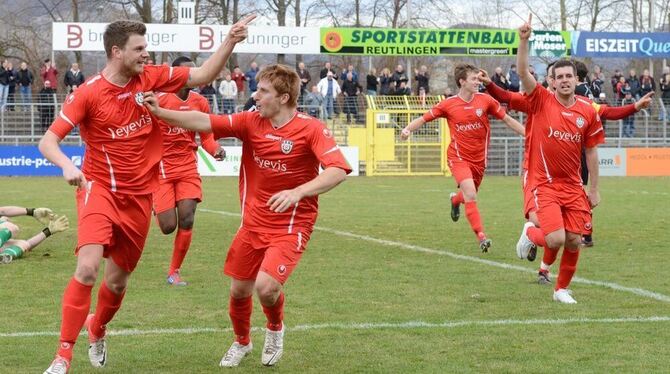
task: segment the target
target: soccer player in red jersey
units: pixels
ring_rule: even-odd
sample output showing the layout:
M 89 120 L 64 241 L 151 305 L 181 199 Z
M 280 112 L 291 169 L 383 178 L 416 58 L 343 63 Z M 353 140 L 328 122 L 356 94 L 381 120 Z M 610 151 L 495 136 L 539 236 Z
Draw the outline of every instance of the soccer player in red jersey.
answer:
M 543 89 L 528 71 L 528 40 L 531 34 L 530 17 L 528 22 L 519 28 L 520 41 L 517 58 L 519 73 L 529 104 L 528 113 L 533 115 L 528 142 L 528 161 L 527 184 L 533 195 L 539 228 L 531 222 L 525 223 L 517 247 L 517 256 L 525 259 L 533 246 L 542 246 L 554 251 L 564 248 L 553 298 L 561 303 L 577 303 L 567 290 L 576 269 L 582 234 L 591 230 L 591 209 L 599 204 L 597 145 L 604 142 L 604 132 L 598 115 L 589 102 L 575 96 L 576 70 L 573 63 L 567 60 L 558 61 L 553 65 L 555 94 Z M 586 147 L 586 154 L 592 181 L 587 195 L 581 185 L 581 147 Z
M 65 290 L 62 302 L 62 321 L 59 347 L 55 358 L 45 373 L 66 373 L 70 365 L 73 347 L 81 329 L 86 323 L 90 345 L 88 351 L 91 364 L 95 367 L 105 366 L 107 359 L 105 332 L 106 326 L 121 306 L 128 280 L 141 255 L 150 224 L 152 194 L 158 187 L 158 166 L 162 152 L 160 128 L 153 120 L 143 103 L 143 92 L 150 90 L 176 92 L 185 85 L 193 87 L 212 81 L 223 67 L 235 45 L 246 37 L 247 25 L 255 16 L 249 16 L 234 25 L 217 51 L 199 68 L 159 66 L 145 66 L 148 59 L 145 24 L 130 21 L 119 21 L 107 25 L 103 38 L 108 62 L 102 72 L 90 78 L 66 99 L 61 111 L 40 142 L 39 148 L 47 159 L 62 168 L 65 180 L 70 184 L 78 187 L 76 194 L 78 217 L 77 267 Z M 86 150 L 82 170 L 78 169 L 60 149 L 59 142 L 77 125 L 86 144 Z M 96 281 L 102 257 L 108 258 L 94 314 L 88 315 L 91 302 L 91 291 Z
M 457 221 L 460 215 L 460 204 L 464 204 L 466 216 L 479 242 L 480 249 L 486 253 L 491 245 L 491 241 L 486 237 L 477 204 L 477 193 L 485 172 L 487 160 L 487 153 L 490 140 L 490 126 L 488 116 L 490 115 L 502 120 L 511 129 L 521 135 L 525 132 L 521 124 L 509 116 L 498 102 L 488 95 L 479 93 L 478 69 L 472 65 L 460 64 L 455 67 L 454 75 L 459 91 L 457 95 L 448 98 L 439 103 L 421 117 L 414 120 L 402 130 L 401 139 L 406 140 L 412 132 L 427 122 L 433 121 L 437 118 L 446 118 L 449 126 L 451 139 L 447 152 L 447 158 L 450 169 L 460 191 L 450 195 L 452 220 Z
M 145 103 L 156 116 L 174 125 L 193 131 L 211 131 L 215 138 L 235 137 L 243 141 L 239 189 L 242 213 L 242 223 L 229 249 L 224 267 L 224 273 L 232 278 L 229 311 L 235 335 L 235 341 L 219 363 L 224 367 L 235 367 L 252 349 L 250 336 L 253 290 L 257 293 L 267 320 L 265 342 L 261 357 L 262 365 L 274 366 L 282 356 L 284 331 L 283 318 L 284 302 L 283 285 L 297 265 L 305 249 L 317 217 L 318 195 L 327 192 L 343 181 L 351 169 L 335 142 L 332 133 L 319 121 L 296 110 L 300 87 L 300 78 L 295 71 L 281 65 L 269 65 L 257 74 L 258 88 L 256 95 L 257 111 L 218 116 L 192 111 L 188 112 L 172 111 L 158 107 L 156 98 L 149 92 L 145 98 Z M 325 169 L 319 175 L 319 166 Z
M 527 114 L 525 127 L 526 131 L 524 149 L 522 180 L 522 187 L 524 198 L 524 204 L 523 209 L 525 217 L 539 228 L 539 224 L 534 206 L 533 195 L 527 184 L 528 142 L 532 125 L 532 113 L 529 113 L 529 104 L 526 93 L 518 93 L 505 90 L 492 83 L 486 71 L 480 70 L 478 77 L 484 85 L 491 96 L 503 104 L 507 104 L 509 109 L 523 112 Z M 649 107 L 653 93 L 649 93 L 634 104 L 618 107 L 613 107 L 596 103 L 584 98 L 589 101 L 601 118 L 615 120 L 625 118 L 640 110 Z M 549 271 L 557 256 L 557 251 L 546 249 L 538 273 L 538 284 L 550 284 Z M 553 62 L 547 66 L 547 80 L 549 84 L 548 88 L 553 94 Z M 536 248 L 532 248 L 527 259 L 532 261 L 535 257 Z M 584 176 L 582 171 L 582 181 Z M 584 167 L 584 161 L 581 166 Z
M 178 127 L 174 127 L 167 123 L 159 120 L 163 139 L 163 155 L 159 165 L 159 177 L 160 185 L 158 191 L 153 194 L 154 211 L 157 216 L 159 227 L 164 234 L 170 234 L 177 228 L 171 261 L 166 282 L 170 285 L 185 286 L 187 283 L 181 279 L 180 269 L 191 243 L 192 231 L 196 206 L 202 199 L 201 181 L 197 168 L 195 133 Z M 175 93 L 158 93 L 160 106 L 171 110 L 196 110 L 206 113 L 211 112 L 207 99 L 186 87 Z M 203 148 L 217 160 L 223 160 L 225 153 L 223 149 L 213 138 L 212 134 L 201 132 L 199 136 Z M 193 63 L 188 57 L 182 56 L 173 61 L 172 67 L 182 66 L 195 67 Z

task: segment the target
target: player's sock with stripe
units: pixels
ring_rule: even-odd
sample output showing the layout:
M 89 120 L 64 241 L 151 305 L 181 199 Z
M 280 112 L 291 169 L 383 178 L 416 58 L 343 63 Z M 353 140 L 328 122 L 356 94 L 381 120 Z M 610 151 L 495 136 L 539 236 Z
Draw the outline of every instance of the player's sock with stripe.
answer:
M 455 196 L 451 199 L 452 204 L 456 205 L 457 204 L 459 205 L 464 203 L 464 199 L 463 194 L 461 191 L 458 191 Z
M 60 345 L 57 354 L 71 362 L 72 357 L 72 349 L 84 324 L 90 308 L 92 286 L 82 284 L 73 277 L 68 284 L 65 289 L 62 301 L 62 320 L 60 336 Z
M 91 323 L 90 329 L 95 338 L 99 339 L 105 336 L 106 324 L 110 322 L 116 313 L 120 308 L 125 294 L 125 290 L 120 294 L 116 294 L 108 288 L 105 282 L 103 282 L 98 293 L 98 299 L 96 307 L 95 314 Z
M 540 228 L 532 226 L 534 227 L 528 227 L 526 234 L 532 243 L 533 242 L 536 246 L 541 247 L 547 247 L 545 236 L 541 230 Z M 546 256 L 546 251 L 545 254 Z
M 558 251 L 558 249 L 552 249 L 545 247 L 544 249 L 544 253 L 540 268 L 540 270 L 545 271 L 549 271 L 549 270 L 551 266 L 555 261 L 557 257 Z
M 170 266 L 169 270 L 168 275 L 170 275 L 180 268 L 188 251 L 190 247 L 192 235 L 192 229 L 183 229 L 179 228 L 174 240 L 174 247 Z
M 559 273 L 556 284 L 556 290 L 561 289 L 566 289 L 568 288 L 576 270 L 576 268 L 579 256 L 579 250 L 576 248 L 572 249 L 564 248 L 559 269 Z
M 466 216 L 469 222 L 471 227 L 476 234 L 483 232 L 483 226 L 482 226 L 480 214 L 478 210 L 476 201 L 469 201 L 464 203 Z
M 267 323 L 266 327 L 272 331 L 280 331 L 282 328 L 284 300 L 284 294 L 285 293 L 281 292 L 275 304 L 271 306 L 267 306 L 263 305 L 263 310 L 267 318 Z
M 232 323 L 236 341 L 242 345 L 248 345 L 250 342 L 250 331 L 251 325 L 250 321 L 253 307 L 252 296 L 236 299 L 231 296 L 229 306 L 229 315 Z

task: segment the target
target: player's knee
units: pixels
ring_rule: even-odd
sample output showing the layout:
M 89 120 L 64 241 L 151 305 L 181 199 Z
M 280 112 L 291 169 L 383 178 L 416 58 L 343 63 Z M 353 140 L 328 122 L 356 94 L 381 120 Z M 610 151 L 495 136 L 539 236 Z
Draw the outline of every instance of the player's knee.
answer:
M 550 248 L 559 248 L 564 246 L 565 242 L 565 237 L 560 235 L 550 235 L 545 238 L 546 240 L 547 246 Z
M 175 231 L 176 227 L 177 227 L 176 223 L 172 223 L 172 222 L 167 223 L 159 222 L 159 226 L 163 234 L 170 234 Z
M 267 305 L 273 305 L 280 293 L 281 289 L 281 285 L 276 282 L 261 282 L 256 284 L 256 292 L 262 304 Z
M 192 214 L 188 214 L 183 217 L 179 217 L 179 228 L 188 230 L 192 229 L 194 222 L 194 215 Z
M 575 250 L 581 245 L 581 236 L 575 235 L 570 235 L 566 240 L 565 247 L 570 249 Z
M 19 233 L 20 231 L 19 227 L 15 224 L 11 222 L 7 221 L 4 221 L 0 227 L 7 229 L 11 232 L 12 236 L 12 237 L 16 237 Z
M 463 191 L 463 196 L 465 201 L 476 201 L 477 197 L 477 195 L 476 190 L 465 190 L 467 191 Z
M 106 280 L 105 283 L 108 289 L 113 293 L 117 295 L 118 295 L 122 294 L 125 290 L 127 286 L 127 282 L 125 281 L 111 280 L 113 281 Z
M 96 281 L 99 267 L 97 266 L 85 264 L 78 264 L 77 268 L 75 272 L 75 278 L 84 284 L 93 285 Z
M 239 299 L 246 298 L 252 295 L 252 289 L 249 289 L 241 287 L 231 287 L 230 294 L 231 297 L 235 299 Z

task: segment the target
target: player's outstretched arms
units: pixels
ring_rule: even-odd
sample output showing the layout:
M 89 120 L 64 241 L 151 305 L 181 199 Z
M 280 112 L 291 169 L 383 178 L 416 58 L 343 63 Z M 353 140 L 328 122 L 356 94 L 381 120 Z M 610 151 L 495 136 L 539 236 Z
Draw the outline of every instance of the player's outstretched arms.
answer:
M 209 114 L 197 111 L 177 111 L 160 108 L 157 96 L 152 92 L 144 92 L 144 104 L 151 113 L 157 117 L 169 123 L 174 126 L 183 128 L 188 130 L 202 132 L 212 132 Z
M 419 117 L 406 126 L 401 132 L 401 140 L 407 140 L 412 132 L 419 128 L 420 127 L 424 124 L 425 124 L 425 119 L 424 121 L 423 117 Z
M 256 18 L 256 14 L 250 14 L 233 25 L 224 40 L 215 53 L 206 60 L 202 66 L 191 68 L 188 81 L 186 85 L 189 87 L 195 87 L 212 82 L 223 68 L 231 55 L 236 44 L 246 39 L 248 32 L 248 25 Z
M 266 205 L 272 212 L 280 213 L 285 211 L 299 202 L 302 198 L 322 194 L 332 189 L 346 179 L 346 172 L 340 168 L 334 167 L 328 167 L 320 174 L 316 178 L 293 189 L 281 191 L 275 194 L 267 201 Z
M 519 46 L 517 52 L 517 61 L 518 73 L 525 92 L 529 95 L 534 91 L 537 83 L 534 77 L 529 73 L 528 43 L 532 32 L 531 24 L 532 22 L 532 13 L 531 13 L 527 22 L 518 28 L 519 39 Z
M 524 136 L 525 134 L 525 127 L 520 123 L 516 120 L 507 114 L 504 114 L 506 115 L 502 119 L 506 126 L 518 134 Z
M 66 180 L 68 184 L 82 188 L 86 188 L 86 179 L 83 173 L 72 162 L 70 158 L 61 151 L 59 144 L 61 140 L 56 134 L 49 130 L 48 130 L 39 142 L 39 150 L 48 160 L 62 169 L 64 179 Z
M 600 202 L 599 185 L 599 161 L 598 156 L 597 147 L 593 147 L 589 148 L 585 148 L 585 153 L 587 166 L 589 170 L 589 189 L 587 193 L 588 199 L 592 209 L 598 206 Z

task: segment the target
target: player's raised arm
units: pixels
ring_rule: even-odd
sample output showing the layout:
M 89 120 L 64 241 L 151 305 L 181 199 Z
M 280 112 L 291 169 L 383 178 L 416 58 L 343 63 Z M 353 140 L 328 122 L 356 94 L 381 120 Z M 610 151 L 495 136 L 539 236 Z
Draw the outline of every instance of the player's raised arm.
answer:
M 153 92 L 146 92 L 144 95 L 144 104 L 152 114 L 174 126 L 183 128 L 188 130 L 202 132 L 212 132 L 210 118 L 208 114 L 197 111 L 177 111 L 160 108 L 158 101 L 158 99 Z
M 223 42 L 214 54 L 210 57 L 199 67 L 195 67 L 190 69 L 189 79 L 186 85 L 189 87 L 195 87 L 212 82 L 223 68 L 231 55 L 236 44 L 242 41 L 247 37 L 248 29 L 248 24 L 256 18 L 256 15 L 252 14 L 235 23 L 231 28 Z
M 529 95 L 534 91 L 537 83 L 534 77 L 530 74 L 529 69 L 528 46 L 529 39 L 532 31 L 531 25 L 532 19 L 532 13 L 531 13 L 527 22 L 518 28 L 519 40 L 519 45 L 517 51 L 517 60 L 518 72 L 525 92 Z
M 414 131 L 426 123 L 422 115 L 422 117 L 417 118 L 411 122 L 402 130 L 401 135 L 401 139 L 403 140 L 407 140 L 412 132 Z
M 505 114 L 505 118 L 504 116 L 502 120 L 504 122 L 506 126 L 515 132 L 520 135 L 525 135 L 525 129 L 523 125 L 513 118 L 507 114 Z

